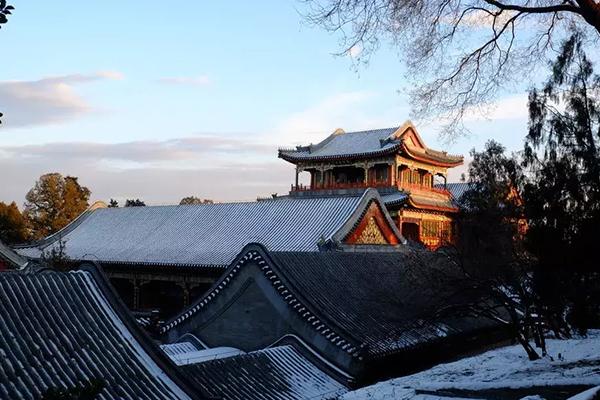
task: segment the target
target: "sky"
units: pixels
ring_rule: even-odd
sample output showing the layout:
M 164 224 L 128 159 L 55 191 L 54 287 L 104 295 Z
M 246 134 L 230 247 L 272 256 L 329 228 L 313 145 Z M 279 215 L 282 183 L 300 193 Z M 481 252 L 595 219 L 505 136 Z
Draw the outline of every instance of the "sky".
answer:
M 23 203 L 25 195 L 39 176 L 50 171 L 75 176 L 92 191 L 91 200 L 141 198 L 148 204 L 177 204 L 181 198 L 189 195 L 221 201 L 253 200 L 273 193 L 286 194 L 294 178 L 293 166 L 277 158 L 277 148 L 319 142 L 339 127 L 347 131 L 399 126 L 410 117 L 410 105 L 403 91 L 409 86 L 397 50 L 384 43 L 366 65 L 357 65 L 354 55 L 338 56 L 340 37 L 308 24 L 302 19 L 302 2 L 289 0 L 209 2 L 107 1 L 100 2 L 72 1 L 12 0 L 16 10 L 0 33 L 3 66 L 0 75 L 0 111 L 4 113 L 0 130 L 0 201 Z M 520 150 L 527 126 L 526 93 L 506 93 L 487 116 L 470 115 L 465 123 L 471 132 L 450 143 L 438 135 L 438 125 L 412 119 L 429 147 L 467 156 L 471 149 L 481 150 L 487 140 L 494 138 L 511 150 Z M 458 180 L 465 166 L 450 173 L 450 180 Z

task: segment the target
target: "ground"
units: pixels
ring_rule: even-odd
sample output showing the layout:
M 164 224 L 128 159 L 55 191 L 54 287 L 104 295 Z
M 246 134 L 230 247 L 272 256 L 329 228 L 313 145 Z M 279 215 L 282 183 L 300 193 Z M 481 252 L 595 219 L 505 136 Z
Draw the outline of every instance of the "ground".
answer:
M 548 356 L 536 361 L 529 361 L 524 350 L 518 345 L 504 347 L 489 351 L 479 355 L 462 359 L 451 363 L 438 365 L 426 371 L 380 383 L 346 394 L 343 400 L 374 399 L 427 400 L 455 398 L 502 399 L 564 399 L 595 386 L 600 386 L 600 330 L 589 331 L 588 336 L 565 340 L 547 340 Z M 597 394 L 592 390 L 576 400 L 591 399 Z

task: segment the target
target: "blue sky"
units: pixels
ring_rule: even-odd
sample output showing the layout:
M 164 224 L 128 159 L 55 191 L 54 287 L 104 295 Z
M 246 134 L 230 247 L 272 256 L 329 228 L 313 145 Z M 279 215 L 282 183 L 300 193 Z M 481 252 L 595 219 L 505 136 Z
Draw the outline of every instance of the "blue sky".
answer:
M 405 95 L 397 93 L 408 87 L 397 51 L 384 44 L 366 66 L 355 66 L 350 56 L 340 57 L 332 55 L 339 50 L 339 37 L 304 23 L 299 13 L 303 4 L 295 1 L 168 2 L 142 1 L 117 2 L 27 1 L 14 0 L 15 13 L 0 33 L 3 59 L 0 81 L 0 109 L 5 115 L 0 131 L 0 201 L 23 201 L 24 195 L 40 174 L 53 171 L 79 176 L 81 183 L 91 188 L 94 201 L 140 197 L 153 204 L 177 203 L 182 196 L 193 195 L 220 201 L 249 200 L 276 192 L 285 193 L 293 179 L 292 167 L 276 157 L 276 147 L 318 141 L 340 126 L 346 131 L 399 125 L 409 118 L 410 106 Z M 493 137 L 512 149 L 519 149 L 526 129 L 525 93 L 513 92 L 500 99 L 489 120 L 472 115 L 467 123 L 472 133 L 450 144 L 438 138 L 436 124 L 416 124 L 430 147 L 466 154 L 473 147 L 481 149 L 485 141 Z

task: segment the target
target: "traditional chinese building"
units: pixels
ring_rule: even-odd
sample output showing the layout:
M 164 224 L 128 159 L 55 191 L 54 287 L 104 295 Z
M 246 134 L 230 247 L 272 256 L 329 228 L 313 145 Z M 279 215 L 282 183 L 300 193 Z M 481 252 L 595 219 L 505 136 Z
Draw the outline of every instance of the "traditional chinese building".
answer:
M 261 244 L 250 244 L 244 248 L 209 292 L 163 326 L 162 331 L 166 342 L 174 343 L 193 338 L 209 347 L 234 347 L 243 351 L 252 352 L 276 346 L 293 337 L 306 345 L 297 349 L 307 357 L 326 362 L 313 361 L 346 386 L 358 386 L 389 377 L 409 373 L 465 352 L 475 351 L 503 337 L 496 323 L 488 319 L 465 315 L 439 315 L 427 318 L 428 310 L 437 303 L 431 292 L 431 283 L 422 278 L 447 266 L 440 265 L 444 258 L 437 253 L 415 249 L 396 251 L 358 252 L 329 251 L 313 252 L 269 252 Z M 476 293 L 455 292 L 447 299 L 455 304 L 468 304 L 478 298 Z
M 448 169 L 463 164 L 463 157 L 428 148 L 412 123 L 408 122 L 400 127 L 354 132 L 348 132 L 338 129 L 320 143 L 279 150 L 279 157 L 296 165 L 296 179 L 289 192 L 292 197 L 337 195 L 370 187 L 377 188 L 402 234 L 406 238 L 421 242 L 431 248 L 436 248 L 445 243 L 453 241 L 453 216 L 459 211 L 446 187 Z M 302 172 L 310 173 L 310 184 L 302 185 L 299 178 Z
M 161 310 L 164 317 L 179 311 L 201 295 L 221 276 L 240 250 L 249 242 L 263 242 L 270 250 L 312 252 L 333 248 L 348 251 L 365 250 L 384 245 L 400 250 L 404 241 L 388 212 L 379 193 L 374 189 L 362 190 L 359 194 L 333 197 L 282 198 L 253 202 L 168 206 L 109 208 L 96 204 L 59 232 L 39 242 L 15 248 L 20 255 L 34 260 L 39 259 L 44 251 L 62 248 L 75 268 L 81 263 L 94 262 L 102 267 L 126 304 L 134 311 Z

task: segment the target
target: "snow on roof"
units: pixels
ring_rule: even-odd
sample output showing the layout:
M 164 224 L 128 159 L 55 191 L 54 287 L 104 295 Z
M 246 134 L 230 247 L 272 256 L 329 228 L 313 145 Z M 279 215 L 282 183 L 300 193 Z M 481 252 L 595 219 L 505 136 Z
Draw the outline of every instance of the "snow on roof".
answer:
M 179 366 L 183 365 L 187 365 L 236 356 L 244 354 L 246 353 L 244 351 L 230 347 L 219 347 L 207 349 L 200 349 L 195 345 L 189 342 L 179 342 L 181 343 L 166 344 L 159 347 L 168 355 L 175 364 Z
M 347 391 L 346 387 L 335 380 L 316 366 L 291 345 L 284 345 L 235 356 L 180 367 L 193 381 L 215 397 L 233 400 L 272 400 L 331 399 L 336 398 Z
M 298 146 L 294 149 L 279 149 L 279 157 L 290 162 L 313 161 L 321 160 L 370 158 L 380 156 L 393 154 L 399 151 L 410 157 L 454 166 L 463 163 L 463 156 L 450 155 L 445 152 L 433 150 L 426 147 L 411 121 L 406 121 L 402 126 L 389 128 L 360 131 L 347 133 L 339 129 L 319 143 L 306 146 Z M 409 132 L 413 132 L 408 141 L 405 140 L 405 135 Z
M 294 159 L 313 159 L 333 157 L 384 153 L 399 148 L 400 141 L 396 140 L 389 140 L 391 135 L 398 130 L 398 127 L 345 133 L 342 131 L 337 131 L 318 144 L 299 148 L 295 150 L 280 150 L 280 157 Z
M 106 399 L 134 398 L 139 399 L 190 399 L 170 373 L 178 373 L 162 360 L 160 352 L 141 332 L 135 330 L 135 323 L 128 324 L 122 319 L 124 310 L 117 310 L 105 288 L 106 282 L 100 284 L 92 273 L 81 271 L 66 273 L 42 270 L 38 271 L 0 273 L 0 382 L 0 399 L 39 399 L 48 388 L 71 389 L 89 380 L 99 379 L 106 385 L 99 397 Z
M 8 262 L 12 266 L 19 268 L 24 268 L 27 264 L 27 260 L 22 257 L 16 253 L 6 245 L 0 241 L 0 261 L 4 261 Z
M 291 198 L 253 202 L 174 206 L 159 206 L 97 209 L 88 211 L 73 224 L 44 242 L 41 247 L 53 246 L 60 240 L 64 241 L 66 254 L 72 260 L 90 260 L 108 263 L 226 267 L 246 244 L 252 242 L 263 242 L 270 250 L 303 251 L 318 251 L 318 243 L 323 240 L 332 240 L 336 235 L 351 219 L 361 217 L 360 208 L 368 206 L 370 200 L 380 201 L 379 193 L 369 188 L 360 196 L 295 199 Z M 40 247 L 31 246 L 26 248 L 17 249 L 21 254 L 33 258 L 40 256 Z

